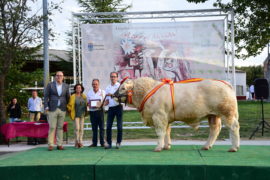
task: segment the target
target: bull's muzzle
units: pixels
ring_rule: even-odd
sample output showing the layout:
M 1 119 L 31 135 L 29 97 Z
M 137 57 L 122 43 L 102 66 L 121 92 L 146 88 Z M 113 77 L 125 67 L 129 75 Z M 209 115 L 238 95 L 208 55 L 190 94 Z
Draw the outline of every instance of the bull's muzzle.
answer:
M 119 94 L 119 89 L 117 89 L 117 90 L 113 95 L 113 97 L 117 97 L 121 94 Z
M 119 103 L 126 103 L 127 97 L 127 95 L 125 94 L 121 94 L 119 93 L 119 89 L 113 94 L 112 98 L 118 102 Z

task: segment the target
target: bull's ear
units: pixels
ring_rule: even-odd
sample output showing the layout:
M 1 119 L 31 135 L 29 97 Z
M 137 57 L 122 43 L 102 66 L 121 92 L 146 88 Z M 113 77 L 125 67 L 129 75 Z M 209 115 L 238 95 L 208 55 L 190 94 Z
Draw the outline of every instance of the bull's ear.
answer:
M 125 86 L 127 89 L 132 89 L 133 87 L 133 80 L 129 79 L 127 81 L 126 79 Z

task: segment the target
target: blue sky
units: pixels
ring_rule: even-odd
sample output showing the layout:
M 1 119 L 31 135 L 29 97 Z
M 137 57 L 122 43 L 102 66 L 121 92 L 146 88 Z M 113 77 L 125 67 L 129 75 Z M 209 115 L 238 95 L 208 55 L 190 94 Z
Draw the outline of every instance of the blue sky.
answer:
M 215 0 L 210 0 L 205 3 L 199 4 L 192 3 L 188 3 L 184 0 L 124 0 L 124 4 L 132 4 L 132 8 L 127 11 L 160 11 L 165 10 L 163 11 L 174 10 L 183 10 L 204 9 L 210 9 L 214 8 L 212 5 Z M 62 12 L 56 12 L 52 18 L 53 22 L 52 27 L 56 33 L 56 37 L 54 41 L 50 43 L 49 48 L 54 49 L 61 49 L 65 50 L 69 48 L 68 47 L 65 41 L 67 39 L 66 32 L 71 30 L 71 24 L 72 12 L 79 12 L 80 9 L 78 5 L 76 0 L 65 0 L 62 4 Z M 255 57 L 252 57 L 244 61 L 236 58 L 235 64 L 238 66 L 261 65 L 267 56 L 267 48 L 265 48 L 263 52 L 259 55 Z M 42 7 L 42 1 L 40 1 L 40 5 L 38 2 L 33 8 L 38 8 Z M 62 0 L 55 0 L 53 2 L 59 2 Z M 48 0 L 49 3 L 53 0 Z

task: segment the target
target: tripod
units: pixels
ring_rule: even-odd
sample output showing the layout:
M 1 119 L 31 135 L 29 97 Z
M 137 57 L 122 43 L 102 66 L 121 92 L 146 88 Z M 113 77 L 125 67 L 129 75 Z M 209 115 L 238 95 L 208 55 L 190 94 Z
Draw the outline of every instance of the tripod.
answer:
M 265 121 L 264 116 L 264 109 L 263 102 L 263 98 L 262 96 L 260 100 L 261 104 L 261 108 L 262 118 L 256 129 L 253 131 L 249 139 L 253 139 L 252 138 L 255 134 L 257 132 L 261 129 L 262 131 L 262 137 L 264 134 L 264 129 L 269 129 L 270 127 L 269 123 Z

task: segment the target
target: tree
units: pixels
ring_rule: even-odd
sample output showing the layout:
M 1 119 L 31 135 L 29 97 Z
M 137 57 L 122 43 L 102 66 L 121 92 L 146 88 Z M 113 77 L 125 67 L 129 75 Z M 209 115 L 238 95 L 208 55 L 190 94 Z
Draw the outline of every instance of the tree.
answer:
M 7 75 L 5 86 L 8 90 L 5 91 L 4 104 L 6 105 L 11 102 L 10 101 L 11 99 L 15 97 L 18 99 L 18 103 L 22 106 L 25 106 L 30 95 L 29 91 L 23 91 L 22 88 L 29 87 L 34 87 L 35 85 L 35 81 L 37 81 L 38 85 L 43 85 L 43 69 L 35 69 L 35 71 L 31 72 L 23 72 L 19 69 L 21 68 L 14 67 L 10 69 L 8 74 Z
M 245 59 L 252 56 L 255 56 L 261 53 L 262 51 L 270 41 L 270 15 L 269 11 L 270 5 L 270 0 L 233 0 L 230 2 L 227 1 L 223 3 L 225 0 L 217 0 L 213 5 L 222 9 L 225 11 L 230 8 L 233 8 L 235 13 L 235 33 L 236 53 L 236 57 L 240 58 Z M 202 3 L 209 0 L 186 0 L 189 2 Z
M 258 78 L 263 78 L 264 76 L 263 67 L 260 65 L 256 66 L 251 66 L 241 67 L 237 67 L 235 68 L 246 72 L 246 77 L 247 83 L 246 81 L 247 85 L 251 86 L 249 85 L 253 84 L 254 80 Z
M 79 6 L 83 8 L 82 12 L 92 12 L 90 13 L 99 12 L 124 12 L 132 6 L 130 5 L 123 5 L 122 2 L 124 0 L 77 0 L 79 4 Z M 86 23 L 93 23 L 91 24 L 100 23 L 118 23 L 125 22 L 125 20 L 118 19 L 108 20 L 91 20 L 83 18 L 80 19 Z M 117 17 L 121 18 L 121 16 L 117 15 L 113 15 L 107 16 L 103 15 L 101 16 L 96 16 L 99 17 Z
M 44 18 L 39 12 L 40 11 L 34 12 L 29 4 L 38 2 L 35 0 L 1 0 L 0 3 L 0 125 L 6 123 L 5 108 L 4 100 L 6 92 L 10 89 L 9 85 L 10 85 L 7 81 L 7 77 L 10 78 L 12 70 L 18 69 L 22 63 L 35 57 L 33 55 L 41 46 L 41 39 L 42 35 L 41 31 L 42 27 L 42 22 Z M 60 8 L 56 4 L 51 4 L 49 10 Z M 16 86 L 16 84 L 12 84 L 12 86 Z

